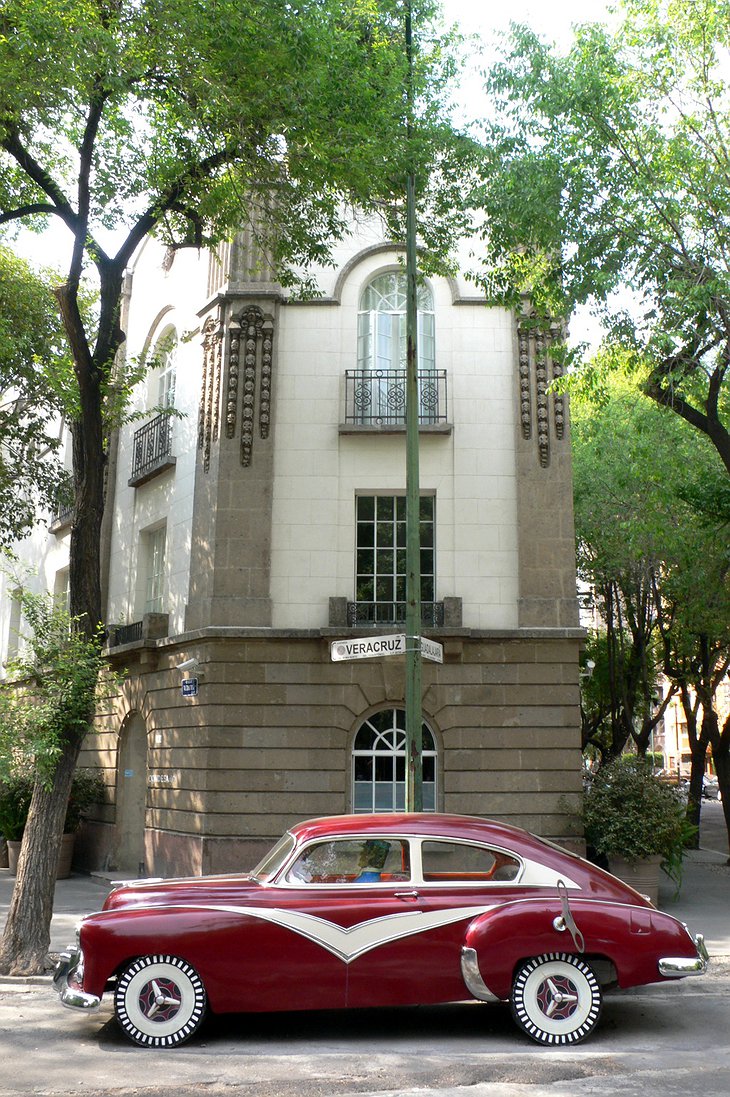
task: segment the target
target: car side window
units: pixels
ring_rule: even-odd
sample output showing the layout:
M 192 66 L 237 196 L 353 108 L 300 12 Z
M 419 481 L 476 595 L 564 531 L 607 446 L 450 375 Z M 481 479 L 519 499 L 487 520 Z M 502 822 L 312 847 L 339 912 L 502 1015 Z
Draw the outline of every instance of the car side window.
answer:
M 421 846 L 423 878 L 426 882 L 446 882 L 450 883 L 471 882 L 510 881 L 516 879 L 521 867 L 518 859 L 502 851 L 483 846 L 443 841 L 424 841 Z
M 410 853 L 408 843 L 404 840 L 389 838 L 358 838 L 352 839 L 330 840 L 307 847 L 300 855 L 287 873 L 287 882 L 294 883 L 329 884 L 361 884 L 410 881 Z

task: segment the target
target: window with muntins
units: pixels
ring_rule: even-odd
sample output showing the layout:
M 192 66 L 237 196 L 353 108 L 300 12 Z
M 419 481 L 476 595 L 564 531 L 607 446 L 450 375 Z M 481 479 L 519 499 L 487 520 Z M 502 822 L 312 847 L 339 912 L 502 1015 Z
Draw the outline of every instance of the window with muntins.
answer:
M 162 526 L 143 534 L 143 548 L 145 559 L 145 590 L 144 613 L 158 613 L 163 611 L 164 580 L 165 572 L 166 542 L 166 527 Z
M 356 566 L 355 589 L 359 620 L 385 624 L 404 621 L 406 604 L 406 498 L 400 495 L 361 495 L 356 497 Z M 435 558 L 434 525 L 435 499 L 433 495 L 423 495 L 420 499 L 420 545 L 421 598 L 424 607 L 433 606 L 435 597 Z M 423 619 L 428 620 L 429 616 L 427 611 Z
M 406 275 L 399 270 L 377 275 L 365 288 L 361 296 L 358 323 L 357 370 L 348 374 L 355 419 L 361 424 L 378 426 L 403 424 L 405 420 L 406 399 L 407 334 L 406 327 Z M 435 369 L 435 325 L 432 293 L 428 286 L 421 284 L 417 291 L 417 364 L 419 401 L 418 414 L 420 423 L 436 423 L 445 418 L 445 379 L 440 381 Z
M 360 813 L 401 811 L 405 810 L 405 785 L 406 749 L 405 711 L 397 708 L 379 711 L 366 719 L 357 732 L 352 754 L 353 780 L 353 812 Z M 436 770 L 437 753 L 433 736 L 425 721 L 422 726 L 423 790 L 424 811 L 435 811 L 437 791 Z
M 397 270 L 377 275 L 366 287 L 361 296 L 358 324 L 358 369 L 404 370 L 406 366 L 406 314 L 407 286 L 405 273 Z M 427 285 L 421 284 L 417 291 L 418 324 L 417 329 L 418 370 L 433 370 L 435 365 L 434 315 L 432 294 Z

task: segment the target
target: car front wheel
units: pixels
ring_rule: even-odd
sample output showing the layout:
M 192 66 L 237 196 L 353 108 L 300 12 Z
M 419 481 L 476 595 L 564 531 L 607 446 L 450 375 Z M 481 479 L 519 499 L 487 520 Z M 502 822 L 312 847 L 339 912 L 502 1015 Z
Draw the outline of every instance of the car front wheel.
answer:
M 199 1027 L 205 1016 L 207 1001 L 203 982 L 193 967 L 180 958 L 167 955 L 143 956 L 129 964 L 119 976 L 114 996 L 115 1014 L 124 1033 L 137 1045 L 152 1047 L 175 1047 L 189 1039 Z
M 592 1032 L 600 1016 L 602 1001 L 601 988 L 591 967 L 579 957 L 571 954 L 553 953 L 530 959 L 519 967 L 514 981 L 510 1003 L 513 1016 L 519 1027 L 537 1043 L 552 1045 L 574 1044 L 582 1041 Z

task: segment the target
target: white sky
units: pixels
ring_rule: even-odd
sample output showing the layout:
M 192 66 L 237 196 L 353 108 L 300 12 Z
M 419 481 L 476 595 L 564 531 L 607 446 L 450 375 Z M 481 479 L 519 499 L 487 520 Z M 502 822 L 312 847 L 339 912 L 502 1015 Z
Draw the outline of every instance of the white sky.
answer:
M 463 75 L 461 95 L 456 98 L 461 108 L 458 119 L 462 123 L 487 116 L 489 108 L 479 71 L 494 54 L 495 49 L 501 38 L 508 34 L 511 23 L 531 26 L 546 42 L 555 43 L 560 49 L 568 49 L 572 38 L 572 28 L 576 25 L 589 22 L 611 23 L 611 10 L 619 0 L 562 0 L 509 0 L 498 3 L 493 0 L 441 0 L 446 24 L 457 24 L 465 36 L 474 36 L 482 44 L 483 54 L 481 62 L 476 57 Z

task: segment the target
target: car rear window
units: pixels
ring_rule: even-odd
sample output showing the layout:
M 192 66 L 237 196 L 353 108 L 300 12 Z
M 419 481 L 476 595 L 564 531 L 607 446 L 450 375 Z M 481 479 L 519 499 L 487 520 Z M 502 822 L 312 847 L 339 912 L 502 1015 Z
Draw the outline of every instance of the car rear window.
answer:
M 521 868 L 519 860 L 506 852 L 488 847 L 466 843 L 442 841 L 424 841 L 421 846 L 423 879 L 427 882 L 467 882 L 509 881 L 516 878 Z

